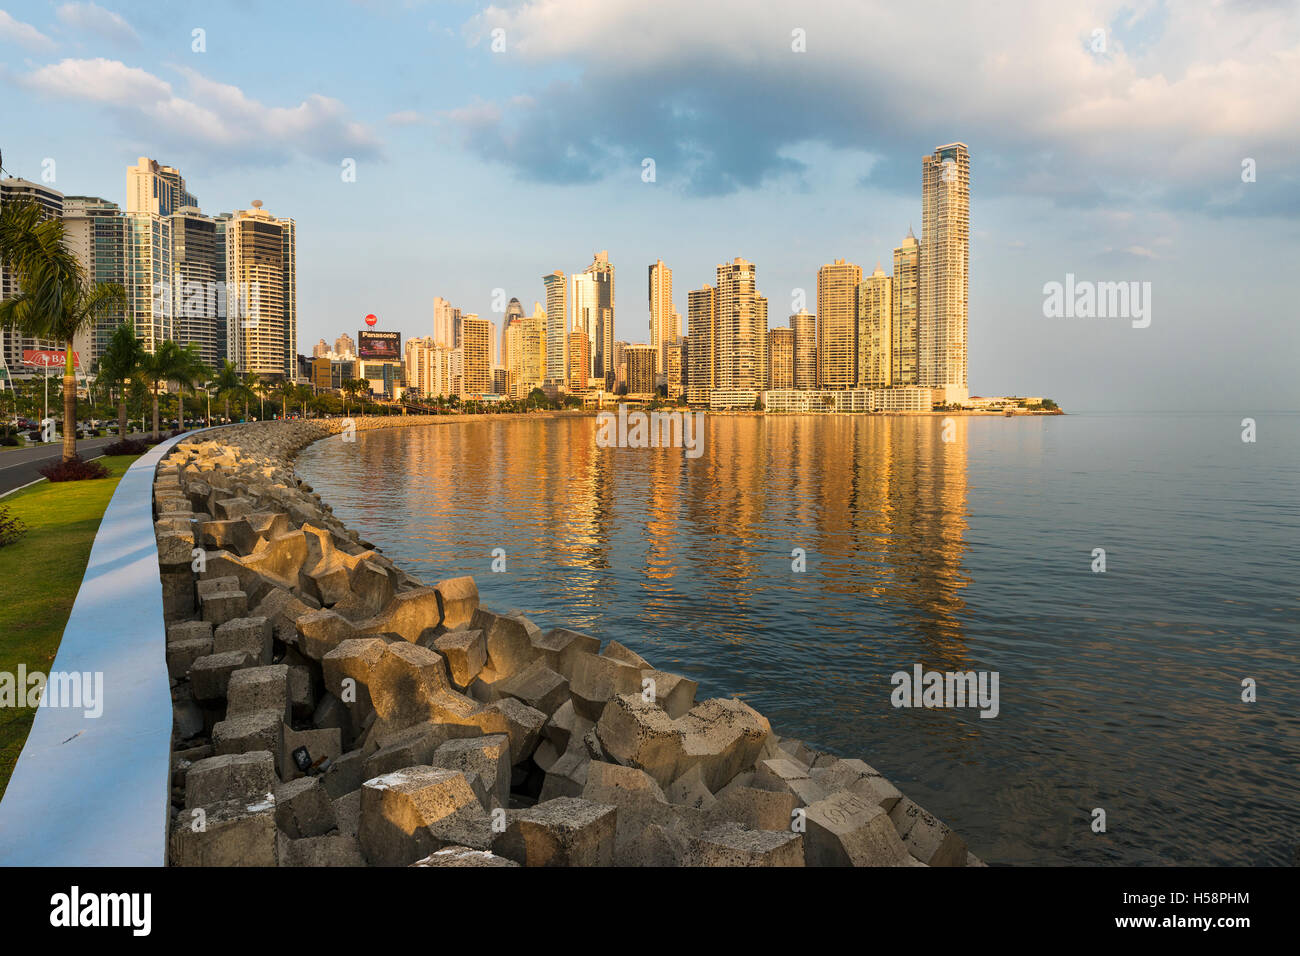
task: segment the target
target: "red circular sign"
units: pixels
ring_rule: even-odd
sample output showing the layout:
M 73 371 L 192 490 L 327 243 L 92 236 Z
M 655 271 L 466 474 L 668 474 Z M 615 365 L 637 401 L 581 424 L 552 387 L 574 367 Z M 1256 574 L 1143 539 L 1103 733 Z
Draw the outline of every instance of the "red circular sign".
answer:
M 365 321 L 367 325 L 372 327 L 376 325 L 378 320 L 376 315 L 372 314 L 365 315 Z

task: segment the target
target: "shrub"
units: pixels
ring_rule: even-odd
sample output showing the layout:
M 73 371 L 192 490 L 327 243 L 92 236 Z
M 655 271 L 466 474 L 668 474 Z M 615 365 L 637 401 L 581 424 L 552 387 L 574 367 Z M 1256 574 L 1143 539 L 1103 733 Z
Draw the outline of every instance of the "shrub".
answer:
M 0 506 L 0 547 L 13 543 L 27 531 L 25 524 L 17 517 L 11 514 L 7 508 Z
M 86 461 L 77 456 L 69 460 L 56 462 L 39 469 L 40 474 L 52 482 L 72 481 L 98 479 L 108 477 L 110 472 L 106 466 L 97 461 Z
M 18 436 L 8 433 L 0 435 L 0 446 L 16 446 L 20 444 Z
M 127 439 L 112 443 L 103 449 L 105 455 L 111 456 L 122 455 L 142 455 L 148 450 L 148 445 L 143 441 L 132 439 Z

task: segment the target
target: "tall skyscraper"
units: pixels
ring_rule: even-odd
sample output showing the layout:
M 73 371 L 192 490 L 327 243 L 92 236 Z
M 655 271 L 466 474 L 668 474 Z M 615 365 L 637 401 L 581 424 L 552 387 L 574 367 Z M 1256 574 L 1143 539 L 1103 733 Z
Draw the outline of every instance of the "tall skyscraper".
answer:
M 856 384 L 860 387 L 886 387 L 892 384 L 892 281 L 878 263 L 873 273 L 858 286 L 857 343 L 858 348 Z
M 596 375 L 594 357 L 596 349 L 598 316 L 599 310 L 596 278 L 590 271 L 570 275 L 567 305 L 569 312 L 568 340 L 569 344 L 569 381 L 574 381 L 573 365 L 578 359 L 572 348 L 574 332 L 580 333 L 588 339 L 584 352 L 587 356 L 587 368 L 582 372 L 584 381 Z
M 172 238 L 173 275 L 172 281 L 175 339 L 180 345 L 197 344 L 202 361 L 215 371 L 226 357 L 227 309 L 225 290 L 225 231 L 218 229 L 218 222 L 191 206 L 181 206 L 169 216 Z
M 173 279 L 172 223 L 169 215 L 129 210 L 126 215 L 128 235 L 127 248 L 126 289 L 129 315 L 133 322 L 136 334 L 142 341 L 146 351 L 154 352 L 164 340 L 175 339 L 174 301 L 169 292 Z
M 233 213 L 226 224 L 227 335 L 230 358 L 241 372 L 292 380 L 296 373 L 296 225 L 293 219 L 275 217 L 263 209 L 260 200 L 254 200 L 250 208 Z
M 546 381 L 562 388 L 567 385 L 568 362 L 567 354 L 569 323 L 567 300 L 567 283 L 565 273 L 559 269 L 543 277 L 546 302 L 545 373 Z
M 893 385 L 914 385 L 918 383 L 917 373 L 919 284 L 920 270 L 920 246 L 909 226 L 909 233 L 894 251 L 894 267 L 892 283 L 892 353 Z
M 491 357 L 492 345 L 492 322 L 467 313 L 462 319 L 462 377 L 462 394 L 475 396 L 492 392 L 494 385 Z
M 766 387 L 770 389 L 794 389 L 794 333 L 792 329 L 776 327 L 768 330 L 768 371 L 766 379 Z
M 660 352 L 660 368 L 666 368 L 663 362 L 667 355 L 667 347 L 681 337 L 680 317 L 673 307 L 673 289 L 672 270 L 660 260 L 648 267 L 649 344 Z
M 334 350 L 339 359 L 355 359 L 356 355 L 356 348 L 354 340 L 346 332 L 335 339 Z M 438 343 L 435 337 L 435 344 L 450 344 L 448 343 Z
M 730 263 L 719 264 L 716 271 L 717 281 L 713 388 L 722 389 L 760 390 L 764 387 L 766 344 L 766 301 L 756 290 L 756 266 L 738 256 Z
M 803 390 L 814 390 L 817 386 L 817 358 L 816 317 L 805 309 L 789 316 L 789 323 L 793 336 L 794 359 L 793 374 L 793 388 Z
M 715 351 L 717 335 L 717 297 L 715 288 L 707 284 L 696 290 L 691 290 L 688 295 L 689 361 L 687 395 L 689 404 L 708 404 L 710 393 L 716 382 L 716 370 Z
M 953 143 L 939 147 L 922 161 L 922 229 L 920 259 L 918 337 L 918 384 L 931 387 L 967 387 L 968 274 L 969 270 L 969 152 L 963 143 Z
M 592 378 L 603 379 L 605 388 L 612 389 L 615 375 L 613 356 L 615 310 L 615 271 L 605 250 L 595 254 L 593 261 L 585 271 L 595 281 L 595 311 L 592 341 Z
M 861 267 L 841 259 L 821 267 L 818 273 L 817 320 L 817 346 L 818 388 L 825 389 L 853 388 L 856 380 L 856 368 L 857 288 L 861 281 Z
M 116 204 L 98 197 L 69 196 L 64 199 L 63 218 L 66 244 L 77 256 L 87 280 L 93 283 L 111 282 L 125 287 L 127 264 L 127 221 Z M 84 370 L 92 369 L 105 350 L 112 332 L 126 317 L 125 307 L 120 307 L 101 317 L 92 328 L 81 332 L 74 343 Z

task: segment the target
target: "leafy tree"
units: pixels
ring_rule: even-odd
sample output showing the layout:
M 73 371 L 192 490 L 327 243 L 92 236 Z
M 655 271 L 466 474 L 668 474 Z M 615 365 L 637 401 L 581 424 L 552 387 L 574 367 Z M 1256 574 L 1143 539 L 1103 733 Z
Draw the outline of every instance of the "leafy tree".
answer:
M 160 438 L 159 394 L 164 384 L 174 380 L 185 360 L 177 343 L 171 340 L 166 340 L 160 344 L 154 352 L 145 354 L 140 363 L 140 373 L 149 386 L 152 397 L 152 410 L 153 436 L 155 440 Z
M 200 359 L 197 343 L 187 343 L 184 347 L 177 346 L 174 356 L 174 362 L 167 380 L 177 385 L 178 409 L 178 429 L 185 430 L 183 399 L 186 388 L 194 388 L 197 384 L 211 379 L 212 371 Z
M 287 379 L 277 384 L 272 391 L 272 394 L 280 399 L 282 403 L 282 418 L 287 419 L 289 402 L 297 399 L 297 386 L 291 381 Z
M 105 384 L 116 394 L 119 437 L 124 439 L 128 433 L 127 416 L 128 388 L 138 372 L 145 353 L 142 342 L 136 335 L 132 322 L 128 319 L 116 327 L 98 363 L 97 379 Z
M 227 421 L 231 421 L 230 410 L 230 402 L 233 397 L 237 400 L 241 397 L 247 398 L 251 393 L 241 379 L 234 363 L 228 360 L 224 360 L 220 369 L 216 373 L 211 383 L 219 400 L 223 402 L 224 416 Z

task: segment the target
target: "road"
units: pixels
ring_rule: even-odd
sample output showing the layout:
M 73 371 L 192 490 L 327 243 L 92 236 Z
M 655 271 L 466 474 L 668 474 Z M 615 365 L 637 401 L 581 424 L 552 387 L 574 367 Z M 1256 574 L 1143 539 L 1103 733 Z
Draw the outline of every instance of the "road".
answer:
M 50 444 L 32 446 L 0 452 L 0 496 L 8 492 L 41 478 L 38 469 L 62 457 L 62 442 Z M 78 453 L 84 458 L 98 457 L 99 449 L 118 440 L 116 436 L 81 440 L 77 442 Z

